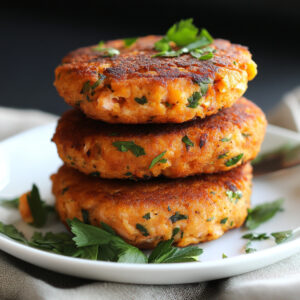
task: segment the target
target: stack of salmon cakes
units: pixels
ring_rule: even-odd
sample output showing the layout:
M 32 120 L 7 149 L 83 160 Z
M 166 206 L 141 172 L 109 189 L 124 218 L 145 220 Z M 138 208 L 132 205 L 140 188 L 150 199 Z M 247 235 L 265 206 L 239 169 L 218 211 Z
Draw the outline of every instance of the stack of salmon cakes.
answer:
M 106 223 L 114 229 L 125 241 L 142 249 L 153 249 L 159 242 L 173 238 L 176 245 L 181 247 L 218 238 L 230 229 L 240 227 L 245 221 L 250 203 L 252 172 L 251 162 L 258 153 L 265 134 L 266 120 L 262 111 L 253 103 L 242 96 L 247 88 L 248 81 L 256 76 L 256 66 L 247 48 L 219 39 L 213 40 L 205 29 L 191 37 L 191 27 L 182 29 L 182 24 L 178 23 L 169 30 L 166 36 L 148 36 L 135 39 L 116 40 L 76 50 L 67 55 L 55 72 L 55 85 L 59 93 L 73 109 L 65 113 L 59 121 L 53 139 L 64 165 L 52 176 L 53 192 L 56 198 L 56 208 L 62 221 L 66 224 L 68 219 L 76 218 L 96 226 Z

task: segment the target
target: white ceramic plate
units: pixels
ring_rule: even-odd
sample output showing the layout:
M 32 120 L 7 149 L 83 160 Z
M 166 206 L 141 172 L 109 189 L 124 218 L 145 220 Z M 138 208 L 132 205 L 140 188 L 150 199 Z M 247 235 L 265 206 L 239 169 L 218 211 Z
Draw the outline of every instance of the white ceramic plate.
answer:
M 240 238 L 245 233 L 245 229 L 236 229 L 227 233 L 218 240 L 201 244 L 204 251 L 200 262 L 188 263 L 147 265 L 127 264 L 93 261 L 67 257 L 50 253 L 25 246 L 0 234 L 0 249 L 29 263 L 55 271 L 80 277 L 101 280 L 146 284 L 173 284 L 197 282 L 227 277 L 251 271 L 268 265 L 290 256 L 300 250 L 300 237 L 277 246 L 273 241 L 258 242 L 254 245 L 259 251 L 249 254 L 244 254 L 244 247 L 247 241 Z M 25 132 L 0 143 L 0 198 L 11 197 L 21 194 L 31 188 L 32 183 L 36 183 L 40 188 L 43 199 L 45 199 L 51 204 L 54 200 L 51 194 L 51 187 L 49 175 L 55 172 L 61 164 L 54 145 L 50 140 L 54 131 L 55 123 Z M 300 168 L 296 167 L 279 173 L 255 179 L 252 200 L 253 205 L 268 201 L 272 201 L 280 197 L 285 197 L 284 212 L 279 213 L 272 219 L 259 227 L 256 232 L 264 232 L 268 233 L 290 229 L 300 226 L 300 203 L 299 199 L 300 191 L 299 179 L 300 173 Z M 292 132 L 277 127 L 269 126 L 263 147 L 263 151 L 268 151 L 288 142 L 295 143 L 300 143 L 300 136 Z M 21 221 L 17 211 L 0 207 L 0 221 L 7 223 L 13 223 L 29 237 L 35 229 Z M 56 220 L 50 220 L 43 231 L 61 231 L 66 229 Z M 227 255 L 228 259 L 222 259 L 223 252 Z

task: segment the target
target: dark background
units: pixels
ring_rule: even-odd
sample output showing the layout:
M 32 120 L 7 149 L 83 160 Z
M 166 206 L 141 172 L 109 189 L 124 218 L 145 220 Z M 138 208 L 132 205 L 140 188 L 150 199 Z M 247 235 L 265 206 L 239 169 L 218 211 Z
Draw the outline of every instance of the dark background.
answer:
M 246 95 L 267 111 L 277 103 L 285 92 L 300 84 L 300 2 L 288 0 L 282 1 L 247 1 L 235 0 L 201 1 L 184 0 L 180 1 L 100 1 L 11 1 L 0 8 L 0 54 L 1 59 L 0 76 L 1 95 L 0 105 L 22 108 L 36 108 L 59 114 L 68 108 L 53 88 L 54 69 L 66 53 L 76 48 L 97 43 L 101 40 L 155 34 L 164 34 L 173 23 L 183 18 L 193 17 L 197 26 L 207 28 L 214 37 L 221 37 L 249 47 L 258 66 L 259 74 L 250 84 Z

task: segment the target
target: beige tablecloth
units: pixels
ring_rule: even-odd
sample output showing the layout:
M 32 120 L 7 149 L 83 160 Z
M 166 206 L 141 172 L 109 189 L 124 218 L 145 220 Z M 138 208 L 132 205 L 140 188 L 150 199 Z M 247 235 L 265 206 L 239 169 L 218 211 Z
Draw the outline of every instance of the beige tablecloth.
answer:
M 252 272 L 231 278 L 196 284 L 157 286 L 123 284 L 91 281 L 59 274 L 33 266 L 9 255 L 0 251 L 0 299 L 28 300 L 43 299 L 55 300 L 100 299 L 171 299 L 222 299 L 235 300 L 248 299 L 265 300 L 300 299 L 300 254 L 294 256 L 271 266 Z M 55 116 L 36 111 L 29 111 L 0 108 L 0 140 L 10 135 L 37 125 L 56 120 Z M 289 94 L 273 112 L 270 116 L 270 120 L 295 130 L 299 130 L 300 102 L 300 88 Z

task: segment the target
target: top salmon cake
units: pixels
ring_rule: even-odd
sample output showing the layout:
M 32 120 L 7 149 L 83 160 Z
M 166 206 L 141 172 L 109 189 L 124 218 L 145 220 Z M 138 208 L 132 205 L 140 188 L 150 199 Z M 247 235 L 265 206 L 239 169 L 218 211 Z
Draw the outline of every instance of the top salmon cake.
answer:
M 203 118 L 216 113 L 221 109 L 232 106 L 243 94 L 247 88 L 248 80 L 252 80 L 257 72 L 256 65 L 248 49 L 242 46 L 233 44 L 226 40 L 214 39 L 208 47 L 189 52 L 189 48 L 181 47 L 170 41 L 170 51 L 160 52 L 156 51 L 162 36 L 148 36 L 139 38 L 129 46 L 126 40 L 115 40 L 96 46 L 81 48 L 70 53 L 62 60 L 62 64 L 55 69 L 55 85 L 60 95 L 69 104 L 82 110 L 88 117 L 111 123 L 181 123 L 197 117 Z M 179 56 L 177 51 L 181 51 Z

